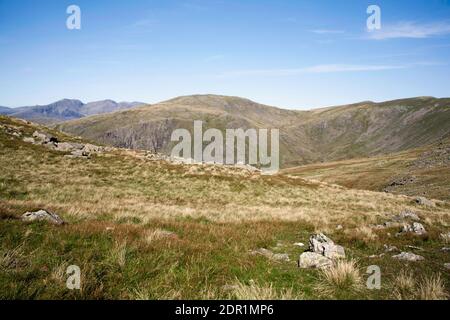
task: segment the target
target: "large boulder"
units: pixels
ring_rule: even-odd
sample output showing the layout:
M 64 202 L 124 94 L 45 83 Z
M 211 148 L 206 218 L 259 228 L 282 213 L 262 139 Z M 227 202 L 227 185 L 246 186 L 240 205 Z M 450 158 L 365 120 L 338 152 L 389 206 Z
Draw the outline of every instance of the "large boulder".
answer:
M 46 221 L 54 224 L 61 225 L 65 223 L 63 219 L 61 218 L 56 214 L 45 210 L 37 210 L 39 211 L 31 212 L 27 212 L 22 215 L 22 220 L 25 221 L 29 222 L 40 221 Z
M 57 138 L 53 136 L 38 131 L 34 131 L 33 135 L 32 135 L 34 139 L 38 142 L 42 144 L 45 144 L 53 142 L 58 142 Z
M 328 258 L 332 259 L 345 258 L 345 251 L 343 247 L 334 243 L 331 239 L 324 235 L 325 234 L 319 233 L 321 234 L 314 234 L 310 237 L 309 242 L 309 251 L 320 254 Z
M 325 268 L 332 266 L 333 262 L 331 259 L 324 256 L 318 253 L 312 252 L 304 252 L 300 255 L 298 265 L 301 268 L 316 268 L 320 269 Z

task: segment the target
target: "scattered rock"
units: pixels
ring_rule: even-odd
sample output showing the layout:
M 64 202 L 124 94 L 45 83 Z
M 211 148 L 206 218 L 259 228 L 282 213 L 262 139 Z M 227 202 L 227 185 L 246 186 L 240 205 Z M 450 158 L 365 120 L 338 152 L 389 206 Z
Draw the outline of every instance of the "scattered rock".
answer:
M 407 252 L 401 252 L 400 254 L 392 256 L 392 258 L 402 260 L 414 262 L 424 260 L 424 257 L 417 255 L 413 253 Z
M 445 263 L 444 266 L 446 269 L 450 270 L 450 263 Z
M 25 137 L 24 136 L 23 141 L 27 143 L 31 143 L 33 144 L 35 143 L 35 139 L 32 137 Z
M 90 153 L 98 153 L 103 151 L 103 149 L 102 147 L 90 144 L 85 144 L 82 150 L 85 152 Z
M 400 232 L 400 234 L 409 232 L 413 233 L 417 235 L 423 235 L 427 233 L 424 227 L 421 223 L 415 222 L 411 224 L 407 224 L 403 225 L 402 229 Z
M 55 149 L 62 152 L 66 152 L 75 150 L 79 150 L 83 149 L 84 145 L 83 144 L 67 142 L 61 142 L 57 144 Z
M 278 254 L 273 254 L 272 259 L 277 261 L 288 262 L 290 261 L 289 255 L 285 253 L 276 253 Z
M 84 158 L 82 157 L 86 158 L 90 157 L 90 153 L 87 152 L 83 150 L 73 150 L 71 153 L 72 156 L 74 157 L 81 158 L 79 157 Z
M 371 255 L 367 258 L 379 258 L 384 256 L 386 254 L 384 253 L 380 253 L 382 254 L 375 255 Z
M 415 202 L 420 205 L 431 207 L 435 207 L 435 203 L 431 200 L 428 199 L 420 196 L 415 198 Z
M 403 211 L 399 214 L 393 217 L 393 220 L 399 222 L 410 219 L 410 220 L 419 221 L 421 220 L 417 214 L 412 211 L 408 210 L 404 210 L 406 211 Z
M 332 240 L 323 234 L 321 233 L 319 234 L 315 234 L 310 237 L 309 242 L 309 251 L 320 254 L 328 258 L 332 259 L 345 258 L 345 251 L 343 247 L 339 245 L 334 244 Z
M 340 230 L 344 228 L 343 227 L 342 225 L 337 225 L 336 230 Z
M 326 268 L 332 266 L 333 263 L 331 259 L 324 256 L 318 253 L 312 252 L 305 252 L 300 255 L 298 265 L 301 268 Z
M 303 247 L 304 245 L 304 243 L 300 242 L 295 243 L 293 244 L 294 246 Z
M 416 177 L 414 176 L 405 176 L 401 177 L 398 177 L 391 181 L 388 186 L 401 186 L 406 185 L 412 183 L 416 181 Z
M 450 251 L 450 247 L 443 247 L 441 250 L 441 251 L 448 252 Z
M 41 144 L 46 144 L 52 142 L 57 142 L 57 138 L 41 132 L 35 131 L 32 136 L 36 140 Z
M 27 212 L 22 215 L 22 220 L 31 222 L 36 221 L 46 221 L 50 222 L 54 224 L 61 225 L 65 223 L 57 214 L 44 210 L 39 210 L 35 212 Z
M 395 246 L 393 246 L 385 244 L 384 246 L 385 252 L 390 252 L 401 251 Z

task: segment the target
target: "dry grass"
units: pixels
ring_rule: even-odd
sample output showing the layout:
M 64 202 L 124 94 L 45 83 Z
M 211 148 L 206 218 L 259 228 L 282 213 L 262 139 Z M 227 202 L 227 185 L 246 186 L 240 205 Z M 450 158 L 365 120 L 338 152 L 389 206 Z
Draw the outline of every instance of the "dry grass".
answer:
M 176 238 L 176 234 L 170 231 L 165 230 L 161 229 L 157 228 L 159 229 L 150 230 L 146 231 L 144 235 L 144 239 L 146 243 L 152 243 L 159 240 L 163 239 L 172 238 Z
M 110 255 L 111 263 L 116 264 L 121 267 L 124 267 L 126 263 L 127 247 L 127 242 L 125 241 L 116 241 L 114 245 L 111 250 Z
M 362 277 L 355 261 L 353 260 L 337 260 L 332 266 L 321 271 L 319 283 L 317 285 L 317 289 L 323 296 L 330 297 L 338 297 L 341 292 L 356 292 L 361 290 L 363 281 L 362 282 Z
M 436 274 L 438 275 L 424 276 L 419 283 L 418 288 L 417 295 L 419 300 L 446 300 L 449 296 L 445 290 L 445 286 L 440 274 Z
M 2 269 L 9 270 L 18 268 L 23 267 L 26 263 L 26 257 L 24 252 L 22 248 L 23 244 L 18 246 L 12 249 L 2 250 L 0 253 L 0 266 Z
M 440 274 L 424 275 L 418 279 L 411 271 L 402 270 L 394 281 L 394 289 L 393 294 L 395 299 L 402 300 L 446 300 L 449 296 L 445 289 L 445 286 Z
M 275 290 L 272 284 L 266 285 L 258 285 L 255 281 L 251 280 L 248 285 L 245 284 L 238 280 L 232 287 L 233 287 L 232 293 L 235 298 L 239 300 L 299 300 L 302 298 L 298 295 L 294 295 L 292 289 L 287 289 L 280 291 Z
M 412 272 L 404 270 L 401 271 L 394 280 L 394 288 L 393 295 L 395 299 L 402 300 L 409 300 L 414 298 L 415 292 L 415 285 L 416 285 L 414 276 Z

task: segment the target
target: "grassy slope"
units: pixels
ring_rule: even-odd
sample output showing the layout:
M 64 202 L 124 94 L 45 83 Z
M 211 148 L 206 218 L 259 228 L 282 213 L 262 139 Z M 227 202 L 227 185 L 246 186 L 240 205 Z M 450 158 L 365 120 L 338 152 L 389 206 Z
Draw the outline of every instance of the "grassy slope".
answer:
M 443 244 L 438 235 L 448 230 L 450 207 L 448 203 L 439 203 L 437 208 L 417 207 L 409 197 L 349 189 L 282 176 L 264 177 L 221 168 L 171 165 L 164 162 L 145 161 L 140 152 L 118 151 L 96 156 L 89 160 L 65 158 L 61 153 L 39 146 L 30 145 L 0 129 L 0 264 L 0 298 L 232 298 L 236 296 L 222 287 L 227 284 L 255 282 L 258 288 L 271 292 L 275 297 L 306 298 L 393 298 L 394 278 L 402 268 L 411 270 L 418 278 L 442 272 L 448 290 L 450 280 L 443 266 L 449 254 L 439 251 Z M 381 291 L 355 290 L 345 287 L 323 295 L 315 288 L 324 281 L 317 270 L 298 270 L 295 261 L 303 250 L 291 244 L 306 241 L 312 231 L 322 231 L 346 247 L 348 256 L 356 259 L 363 275 L 367 265 L 377 264 L 382 268 L 383 286 Z M 424 218 L 429 235 L 421 238 L 388 236 L 387 231 L 394 235 L 396 229 L 373 231 L 367 229 L 367 225 L 381 222 L 404 209 L 412 209 Z M 424 247 L 425 262 L 408 264 L 398 262 L 387 256 L 369 260 L 368 255 L 382 252 L 383 243 L 393 244 L 403 248 L 406 244 Z M 58 212 L 70 224 L 60 227 L 43 224 L 26 224 L 16 219 L 23 211 L 44 208 Z M 65 288 L 65 267 L 71 264 L 80 265 L 82 272 L 82 291 L 70 291 Z M 250 255 L 248 250 L 277 247 L 273 251 L 288 253 L 292 261 L 287 263 L 272 262 L 261 256 Z M 35 127 L 1 116 L 1 123 L 16 126 L 28 136 Z M 173 231 L 178 237 L 154 239 L 158 229 Z M 335 230 L 337 224 L 343 225 L 345 229 Z
M 441 145 L 437 144 L 432 144 L 424 147 L 387 155 L 368 158 L 363 158 L 307 165 L 285 169 L 283 173 L 314 180 L 337 184 L 350 188 L 371 190 L 376 191 L 386 191 L 398 194 L 404 194 L 412 196 L 417 195 L 422 195 L 431 198 L 446 200 L 450 200 L 450 166 L 447 159 L 446 163 L 442 163 L 441 159 L 437 159 L 440 161 L 433 161 L 432 165 L 418 166 L 416 164 L 420 159 L 435 160 L 427 154 L 436 152 Z M 415 177 L 412 182 L 401 185 L 389 186 L 394 181 L 409 177 Z M 442 146 L 449 148 L 450 144 L 450 139 L 442 141 Z M 446 154 L 445 157 L 449 158 L 450 154 Z

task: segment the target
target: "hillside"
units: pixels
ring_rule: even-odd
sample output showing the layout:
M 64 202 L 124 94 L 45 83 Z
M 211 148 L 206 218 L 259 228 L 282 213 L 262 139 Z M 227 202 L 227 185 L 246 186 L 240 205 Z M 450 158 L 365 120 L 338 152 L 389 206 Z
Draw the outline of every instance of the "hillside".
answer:
M 107 114 L 70 121 L 57 125 L 61 130 L 109 145 L 165 152 L 170 152 L 170 134 L 176 128 L 184 128 L 191 129 L 194 120 L 204 120 L 206 128 L 212 127 L 221 129 L 230 128 L 280 128 L 280 156 L 283 167 L 289 167 L 297 165 L 387 154 L 424 146 L 437 141 L 441 138 L 450 135 L 450 99 L 438 99 L 430 97 L 423 97 L 391 101 L 380 103 L 369 102 L 305 111 L 286 110 L 259 104 L 243 98 L 209 95 L 197 95 L 176 98 L 150 106 L 145 106 L 112 114 Z M 152 137 L 158 137 L 159 142 L 156 147 Z
M 285 169 L 281 173 L 309 179 L 342 185 L 349 188 L 362 189 L 398 194 L 415 195 L 420 195 L 435 199 L 450 200 L 450 139 L 444 139 L 436 143 L 419 148 L 409 150 L 391 154 L 372 157 L 313 164 Z
M 91 115 L 112 112 L 120 110 L 129 109 L 142 104 L 138 102 L 122 102 L 118 103 L 111 100 L 105 100 L 93 102 L 85 104 L 79 100 L 69 99 L 65 99 L 46 105 L 42 105 L 23 107 L 14 108 L 0 107 L 0 114 L 7 115 L 18 118 L 32 121 L 37 123 L 46 124 L 52 124 L 69 120 L 81 118 Z
M 63 133 L 16 119 L 0 116 L 0 297 L 6 299 L 252 299 L 445 299 L 450 286 L 449 274 L 444 264 L 448 262 L 448 253 L 442 249 L 447 243 L 450 217 L 449 202 L 435 201 L 425 205 L 417 203 L 414 198 L 383 193 L 350 189 L 283 175 L 267 176 L 237 168 L 211 165 L 182 165 L 156 159 L 145 151 L 89 147 L 90 155 L 67 151 L 67 144 L 86 149 L 87 142 Z M 344 247 L 346 257 L 327 269 L 298 268 L 297 259 L 306 249 L 311 233 L 322 232 Z M 55 225 L 44 222 L 25 222 L 20 219 L 23 212 L 44 209 L 58 214 L 67 224 Z M 382 269 L 382 286 L 380 290 L 370 290 L 365 287 L 366 267 L 375 264 Z M 67 290 L 65 269 L 70 265 L 78 265 L 82 273 L 82 290 Z M 405 231 L 393 236 L 402 229 L 401 217 L 414 217 L 413 212 L 426 229 L 426 234 Z M 324 270 L 335 270 L 341 267 L 351 271 L 347 282 L 339 283 Z M 401 251 L 414 252 L 422 257 L 420 261 L 402 261 L 403 255 L 395 256 Z M 408 287 L 398 286 L 405 277 L 409 279 Z M 38 143 L 32 136 L 45 138 L 48 143 Z M 146 108 L 139 108 L 137 112 L 147 112 Z

